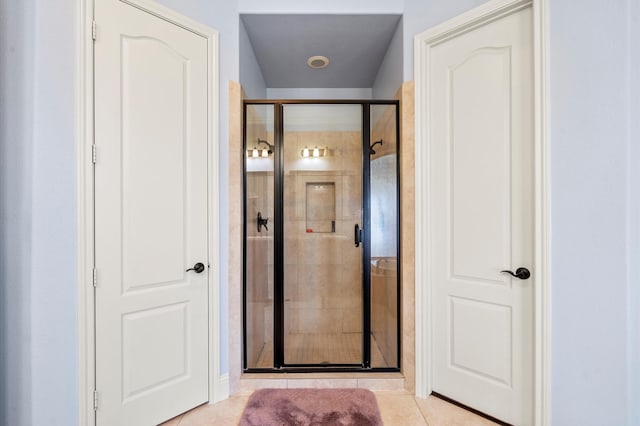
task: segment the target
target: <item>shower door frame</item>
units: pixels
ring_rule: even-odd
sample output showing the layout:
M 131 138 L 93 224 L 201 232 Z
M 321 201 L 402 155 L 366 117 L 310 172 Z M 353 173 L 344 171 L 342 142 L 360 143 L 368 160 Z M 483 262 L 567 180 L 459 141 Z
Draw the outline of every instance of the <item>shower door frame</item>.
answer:
M 243 236 L 242 323 L 243 360 L 242 367 L 244 373 L 271 373 L 358 372 L 399 372 L 401 368 L 401 281 L 401 253 L 400 154 L 400 106 L 398 100 L 292 99 L 268 99 L 252 100 L 243 100 L 243 126 L 242 131 L 243 143 L 242 156 L 243 174 L 242 178 L 243 190 Z M 361 131 L 362 147 L 362 240 L 363 250 L 361 258 L 362 274 L 362 364 L 305 364 L 285 365 L 284 360 L 284 181 L 284 124 L 283 113 L 284 105 L 297 105 L 360 105 L 362 109 Z M 248 105 L 273 105 L 274 156 L 273 167 L 274 188 L 273 249 L 274 253 L 273 274 L 273 298 L 274 326 L 273 347 L 274 357 L 273 368 L 247 368 L 247 284 L 246 280 L 247 246 L 247 210 L 246 202 L 247 176 L 246 152 L 248 148 L 247 139 L 247 109 Z M 396 255 L 397 259 L 396 282 L 397 305 L 396 310 L 397 367 L 371 367 L 371 246 L 370 181 L 371 105 L 395 105 L 396 169 L 396 196 L 397 218 L 396 229 L 397 243 Z

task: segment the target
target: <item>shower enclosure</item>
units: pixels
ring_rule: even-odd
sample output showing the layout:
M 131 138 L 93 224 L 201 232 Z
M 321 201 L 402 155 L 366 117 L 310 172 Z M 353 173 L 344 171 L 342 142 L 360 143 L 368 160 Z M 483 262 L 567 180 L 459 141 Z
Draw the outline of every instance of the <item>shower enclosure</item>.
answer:
M 302 371 L 399 371 L 400 332 L 398 146 L 398 103 L 394 101 L 244 101 L 244 240 L 243 347 L 245 372 Z

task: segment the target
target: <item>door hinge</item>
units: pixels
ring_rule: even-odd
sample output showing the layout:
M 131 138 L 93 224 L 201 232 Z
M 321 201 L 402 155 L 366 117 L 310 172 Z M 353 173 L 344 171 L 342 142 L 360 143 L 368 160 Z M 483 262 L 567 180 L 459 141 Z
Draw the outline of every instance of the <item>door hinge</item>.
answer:
M 96 24 L 95 20 L 93 21 L 92 22 L 92 40 L 96 41 L 96 35 L 97 31 L 96 28 Z
M 97 269 L 95 268 L 93 268 L 92 275 L 92 283 L 94 288 L 97 287 Z
M 92 144 L 92 163 L 95 164 L 97 160 L 97 148 L 95 144 Z
M 93 406 L 94 410 L 97 410 L 98 408 L 98 403 L 99 401 L 98 396 L 98 392 L 99 391 L 95 390 L 93 392 Z

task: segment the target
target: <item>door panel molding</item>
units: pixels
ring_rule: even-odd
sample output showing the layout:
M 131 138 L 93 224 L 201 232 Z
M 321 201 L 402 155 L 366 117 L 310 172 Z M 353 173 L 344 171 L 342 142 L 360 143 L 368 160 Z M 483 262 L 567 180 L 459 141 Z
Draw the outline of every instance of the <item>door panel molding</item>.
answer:
M 535 343 L 534 356 L 534 410 L 535 426 L 551 424 L 550 348 L 551 344 L 550 323 L 551 304 L 550 287 L 549 157 L 548 122 L 548 0 L 493 0 L 419 34 L 414 39 L 414 71 L 416 98 L 415 128 L 416 132 L 415 154 L 416 164 L 428 164 L 431 157 L 428 118 L 428 102 L 430 95 L 426 77 L 430 64 L 431 49 L 445 41 L 524 8 L 532 6 L 533 15 L 534 143 L 535 156 L 534 169 L 534 272 L 534 339 Z M 415 248 L 416 260 L 415 271 L 416 293 L 416 396 L 424 398 L 432 392 L 431 375 L 432 362 L 431 349 L 432 343 L 430 310 L 432 285 L 430 281 L 431 259 L 429 244 L 433 231 L 430 227 L 430 220 L 416 221 L 416 235 L 422 237 L 416 239 Z M 416 217 L 429 218 L 432 206 L 431 177 L 426 167 L 416 167 Z
M 94 57 L 92 33 L 94 17 L 94 0 L 78 0 L 76 20 L 76 69 L 77 73 L 76 96 L 76 148 L 77 244 L 78 358 L 78 424 L 91 426 L 96 424 L 94 407 L 95 371 L 95 343 L 94 266 L 94 180 L 93 167 L 94 119 Z M 151 1 L 145 0 L 119 0 L 205 38 L 207 47 L 207 125 L 208 233 L 208 254 L 211 271 L 208 282 L 209 290 L 209 401 L 214 402 L 226 398 L 229 392 L 228 375 L 221 375 L 220 369 L 219 314 L 220 301 L 219 286 L 219 196 L 219 186 L 217 169 L 219 154 L 219 75 L 218 64 L 219 50 L 218 31 Z M 99 21 L 96 32 L 99 38 Z

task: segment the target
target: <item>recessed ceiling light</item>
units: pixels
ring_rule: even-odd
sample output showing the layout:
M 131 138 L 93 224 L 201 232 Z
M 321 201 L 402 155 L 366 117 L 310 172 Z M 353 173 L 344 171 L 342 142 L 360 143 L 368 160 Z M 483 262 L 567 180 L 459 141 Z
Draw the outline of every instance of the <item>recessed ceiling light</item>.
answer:
M 329 60 L 327 57 L 323 56 L 313 56 L 308 58 L 307 63 L 309 67 L 318 69 L 319 68 L 324 68 L 329 64 Z

